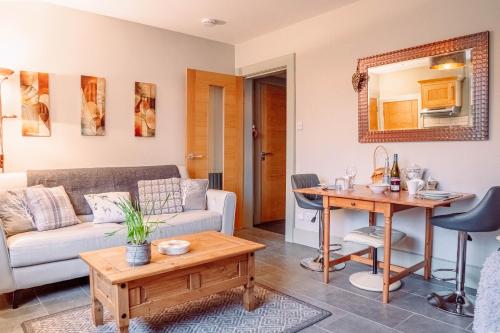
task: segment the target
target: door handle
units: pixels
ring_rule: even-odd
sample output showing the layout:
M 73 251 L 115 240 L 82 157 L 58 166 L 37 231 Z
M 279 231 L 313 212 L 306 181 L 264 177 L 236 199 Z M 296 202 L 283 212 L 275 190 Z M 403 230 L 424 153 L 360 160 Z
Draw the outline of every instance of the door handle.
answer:
M 198 154 L 190 153 L 185 157 L 189 160 L 202 159 L 203 157 L 203 155 L 202 154 Z
M 262 161 L 265 160 L 266 156 L 269 156 L 273 154 L 270 152 L 261 152 L 260 155 Z

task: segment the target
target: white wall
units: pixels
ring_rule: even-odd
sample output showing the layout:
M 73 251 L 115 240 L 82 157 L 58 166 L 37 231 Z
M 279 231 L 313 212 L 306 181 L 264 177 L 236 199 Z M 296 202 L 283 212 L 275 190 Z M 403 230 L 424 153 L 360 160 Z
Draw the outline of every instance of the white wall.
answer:
M 19 171 L 29 169 L 75 167 L 149 165 L 184 162 L 185 136 L 185 72 L 187 67 L 232 74 L 234 70 L 234 47 L 230 45 L 128 22 L 41 3 L 32 4 L 0 2 L 0 66 L 14 69 L 17 73 L 3 85 L 4 113 L 21 115 L 18 70 L 31 70 L 51 73 L 50 82 L 52 137 L 21 137 L 21 123 L 19 119 L 5 121 L 5 135 L 6 171 Z M 84 137 L 80 135 L 80 74 L 106 77 L 107 100 L 106 105 L 106 137 Z M 157 129 L 155 138 L 134 138 L 134 85 L 135 81 L 157 83 Z
M 500 1 L 479 0 L 472 2 L 465 0 L 424 0 L 416 1 L 382 0 L 362 0 L 336 10 L 240 44 L 236 45 L 236 67 L 242 67 L 290 53 L 296 53 L 296 99 L 297 121 L 303 121 L 303 130 L 297 131 L 296 144 L 296 172 L 317 172 L 323 180 L 331 182 L 337 177 L 344 174 L 347 165 L 354 164 L 359 168 L 357 182 L 367 183 L 372 170 L 372 155 L 376 144 L 358 144 L 357 115 L 357 96 L 351 86 L 351 75 L 355 71 L 357 59 L 363 57 L 449 38 L 487 30 L 491 31 L 490 52 L 490 140 L 481 142 L 433 142 L 384 144 L 392 153 L 399 153 L 401 161 L 400 166 L 416 163 L 429 169 L 430 174 L 438 179 L 444 189 L 476 193 L 480 199 L 491 185 L 500 185 L 500 120 L 499 113 L 500 93 L 496 80 L 500 75 L 499 59 L 500 55 Z M 415 253 L 423 253 L 424 211 L 416 209 L 396 214 L 395 227 L 407 233 L 410 237 L 398 248 Z M 480 266 L 488 254 L 495 250 L 500 245 L 494 239 L 494 233 L 473 235 L 474 241 L 469 245 L 468 264 Z M 352 229 L 366 224 L 366 213 L 340 210 L 333 213 L 333 235 L 343 235 Z M 435 228 L 434 256 L 455 261 L 456 232 Z M 294 239 L 300 239 L 301 230 L 315 230 L 318 224 L 312 225 L 302 211 L 298 210 L 295 223 L 298 230 L 294 235 Z M 447 209 L 438 209 L 437 214 L 470 208 L 476 202 L 470 201 Z M 471 284 L 477 282 L 477 274 Z

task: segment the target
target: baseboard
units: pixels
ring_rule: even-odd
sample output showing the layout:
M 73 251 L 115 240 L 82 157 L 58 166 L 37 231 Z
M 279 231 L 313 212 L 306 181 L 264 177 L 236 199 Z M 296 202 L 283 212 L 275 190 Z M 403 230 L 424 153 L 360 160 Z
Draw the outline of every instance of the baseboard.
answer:
M 398 250 L 393 250 L 391 260 L 394 264 L 406 267 L 408 267 L 418 262 L 423 260 L 423 254 L 409 252 Z M 318 233 L 314 231 L 294 228 L 293 237 L 293 243 L 299 244 L 315 248 L 318 248 Z M 481 267 L 469 265 L 466 266 L 466 279 L 465 283 L 467 287 L 477 289 L 479 281 Z M 439 268 L 455 268 L 455 262 L 443 259 L 437 257 L 433 257 L 432 266 L 434 269 Z M 331 241 L 337 243 L 343 240 L 340 238 L 333 238 Z M 419 270 L 415 273 L 423 276 L 423 270 Z M 380 253 L 381 261 L 384 253 Z

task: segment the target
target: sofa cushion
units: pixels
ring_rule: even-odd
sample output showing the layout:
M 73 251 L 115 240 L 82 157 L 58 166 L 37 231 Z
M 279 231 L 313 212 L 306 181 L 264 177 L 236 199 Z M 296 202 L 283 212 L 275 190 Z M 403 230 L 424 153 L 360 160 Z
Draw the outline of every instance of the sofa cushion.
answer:
M 125 167 L 90 168 L 68 169 L 40 170 L 29 170 L 27 173 L 27 182 L 29 186 L 41 184 L 47 187 L 63 186 L 68 194 L 77 215 L 86 215 L 93 214 L 84 197 L 85 194 L 112 192 L 129 192 L 134 202 L 138 197 L 137 181 L 141 180 L 164 179 L 174 177 L 180 177 L 179 169 L 174 165 L 163 165 L 159 166 Z
M 11 267 L 20 267 L 76 258 L 78 258 L 80 252 L 96 250 L 102 248 L 122 245 L 126 243 L 125 233 L 119 233 L 113 236 L 106 236 L 106 233 L 118 230 L 123 227 L 119 224 L 111 223 L 93 224 L 95 223 L 79 223 L 79 224 L 63 228 L 45 231 L 41 232 L 33 231 L 15 235 L 7 239 L 7 244 L 10 255 Z
M 130 202 L 130 192 L 106 192 L 108 193 L 94 194 L 88 194 L 84 195 L 92 210 L 93 214 L 93 223 L 120 223 L 125 221 L 125 214 L 119 205 L 125 202 Z
M 63 186 L 53 187 L 55 188 L 33 187 L 27 188 L 25 192 L 28 205 L 30 212 L 33 216 L 34 223 L 38 231 L 43 231 L 65 227 L 80 223 L 80 221 L 77 217 L 72 206 L 68 196 Z
M 16 190 L 0 191 L 0 223 L 2 223 L 7 237 L 20 233 L 35 230 L 33 219 L 30 213 L 26 202 L 25 191 L 24 189 L 18 189 Z
M 112 223 L 81 223 L 73 226 L 41 232 L 34 231 L 18 234 L 7 238 L 7 244 L 10 254 L 11 267 L 21 267 L 69 259 L 78 258 L 79 253 L 109 247 L 124 245 L 126 241 L 126 231 L 119 232 L 113 236 L 106 237 L 106 233 L 118 230 L 124 225 Z M 182 234 L 195 233 L 210 230 L 220 231 L 222 226 L 222 214 L 212 211 L 191 211 L 173 215 L 165 215 L 151 216 L 150 221 L 160 220 L 164 221 L 155 232 L 151 239 L 155 239 L 176 236 Z
M 180 178 L 170 178 L 168 179 L 146 180 L 142 180 L 138 182 L 139 202 L 141 210 L 145 214 L 159 214 L 178 213 L 182 212 L 182 204 L 180 184 Z
M 154 215 L 149 219 L 152 221 L 163 221 L 155 232 L 153 236 L 154 239 L 170 237 L 179 235 L 196 233 L 211 230 L 220 231 L 222 227 L 222 215 L 218 212 L 203 210 L 199 210 L 197 211 L 190 211 L 177 214 Z
M 209 184 L 208 179 L 181 179 L 181 184 L 182 206 L 184 211 L 197 210 L 205 210 L 207 203 L 207 192 Z

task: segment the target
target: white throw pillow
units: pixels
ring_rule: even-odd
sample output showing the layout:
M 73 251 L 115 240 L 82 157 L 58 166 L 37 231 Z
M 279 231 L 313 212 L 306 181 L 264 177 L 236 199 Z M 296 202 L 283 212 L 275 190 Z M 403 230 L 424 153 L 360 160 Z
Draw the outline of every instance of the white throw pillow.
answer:
M 122 201 L 130 201 L 130 192 L 107 192 L 109 193 L 92 194 L 88 194 L 84 195 L 85 198 L 91 209 L 93 213 L 93 223 L 120 223 L 125 221 L 125 216 L 121 209 L 119 208 L 118 204 Z
M 209 183 L 208 179 L 181 179 L 181 186 L 182 204 L 184 211 L 199 210 L 206 210 L 206 196 L 208 188 Z

